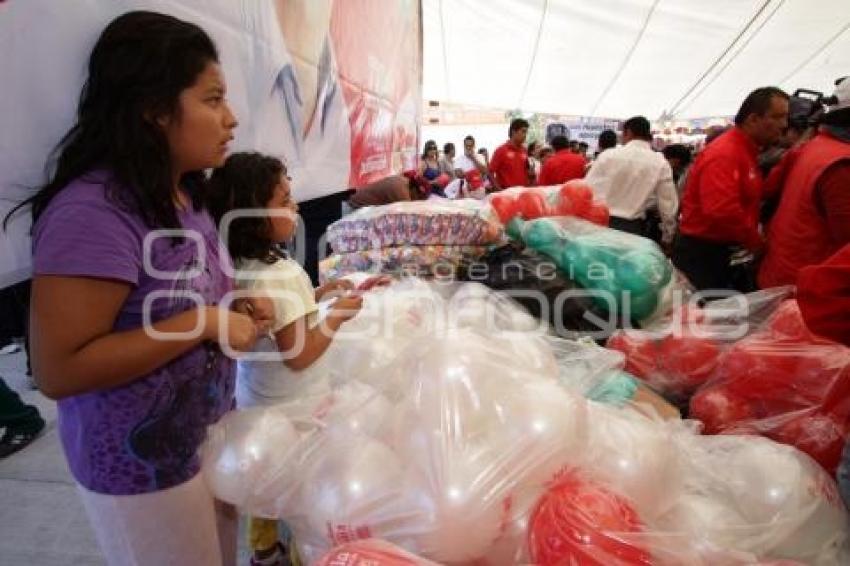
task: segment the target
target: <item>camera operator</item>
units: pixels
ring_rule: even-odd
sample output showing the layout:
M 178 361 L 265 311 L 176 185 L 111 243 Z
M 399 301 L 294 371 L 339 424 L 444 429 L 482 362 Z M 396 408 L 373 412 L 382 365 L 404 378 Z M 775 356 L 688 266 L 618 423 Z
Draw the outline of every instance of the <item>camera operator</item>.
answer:
M 834 96 L 824 100 L 828 109 L 819 120 L 819 126 L 811 139 L 788 153 L 771 176 L 773 181 L 781 179 L 780 202 L 777 211 L 769 226 L 765 258 L 758 273 L 758 283 L 761 288 L 796 284 L 799 270 L 806 266 L 822 262 L 850 242 L 850 193 L 847 189 L 850 184 L 850 80 L 845 79 L 838 80 Z

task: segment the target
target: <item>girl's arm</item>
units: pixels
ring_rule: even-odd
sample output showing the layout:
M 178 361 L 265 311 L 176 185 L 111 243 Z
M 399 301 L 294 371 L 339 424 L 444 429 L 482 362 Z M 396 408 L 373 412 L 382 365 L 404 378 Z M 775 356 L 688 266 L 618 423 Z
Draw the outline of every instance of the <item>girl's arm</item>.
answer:
M 336 333 L 344 322 L 354 317 L 362 306 L 362 296 L 357 293 L 343 296 L 336 300 L 326 318 L 314 328 L 309 328 L 306 316 L 291 323 L 274 334 L 278 348 L 287 358 L 283 363 L 289 368 L 296 371 L 305 369 L 314 363 L 329 347 Z
M 167 341 L 149 336 L 143 328 L 117 332 L 113 331 L 114 321 L 132 289 L 129 283 L 93 278 L 57 276 L 37 276 L 33 279 L 31 317 L 32 349 L 34 375 L 41 391 L 50 398 L 56 399 L 124 385 L 160 367 L 206 340 L 219 341 L 219 307 L 204 307 L 189 310 L 152 325 L 153 330 L 163 333 L 190 332 L 202 322 L 200 331 L 193 337 Z M 229 322 L 227 339 L 235 350 L 246 350 L 252 346 L 260 330 L 249 316 L 225 310 Z

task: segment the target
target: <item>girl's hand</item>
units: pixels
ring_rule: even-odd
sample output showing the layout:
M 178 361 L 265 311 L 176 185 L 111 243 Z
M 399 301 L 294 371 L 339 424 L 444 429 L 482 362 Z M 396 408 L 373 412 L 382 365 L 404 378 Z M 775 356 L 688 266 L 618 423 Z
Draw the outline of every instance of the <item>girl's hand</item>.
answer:
M 356 289 L 358 291 L 364 292 L 383 287 L 389 286 L 392 282 L 392 278 L 387 275 L 380 275 L 378 276 L 371 277 L 360 284 Z
M 239 299 L 234 302 L 233 310 L 249 316 L 257 323 L 266 323 L 270 325 L 274 322 L 275 314 L 274 303 L 272 299 L 264 294 L 252 297 L 247 297 Z
M 331 307 L 328 317 L 339 321 L 344 322 L 353 318 L 358 314 L 362 307 L 363 297 L 359 292 L 344 294 L 336 300 Z
M 351 281 L 344 279 L 340 279 L 331 281 L 317 288 L 315 293 L 317 302 L 326 298 L 330 298 L 341 295 L 346 292 L 354 289 L 354 285 Z
M 204 337 L 236 351 L 245 352 L 250 351 L 254 346 L 258 338 L 269 331 L 270 323 L 263 321 L 256 321 L 248 315 L 215 307 L 208 307 Z

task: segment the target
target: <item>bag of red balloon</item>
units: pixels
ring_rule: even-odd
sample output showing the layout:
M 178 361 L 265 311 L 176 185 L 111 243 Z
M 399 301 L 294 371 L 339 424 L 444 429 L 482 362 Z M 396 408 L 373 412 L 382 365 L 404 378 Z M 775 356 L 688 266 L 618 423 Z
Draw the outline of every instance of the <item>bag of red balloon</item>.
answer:
M 398 547 L 387 542 L 373 539 L 368 539 L 347 543 L 336 547 L 321 557 L 314 565 L 319 566 L 438 566 L 433 562 L 416 556 Z
M 529 552 L 534 563 L 541 566 L 563 566 L 577 564 L 584 566 L 643 566 L 652 564 L 652 555 L 639 543 L 635 542 L 645 530 L 644 524 L 628 500 L 598 483 L 573 473 L 569 473 L 551 484 L 535 505 L 529 520 L 528 541 Z

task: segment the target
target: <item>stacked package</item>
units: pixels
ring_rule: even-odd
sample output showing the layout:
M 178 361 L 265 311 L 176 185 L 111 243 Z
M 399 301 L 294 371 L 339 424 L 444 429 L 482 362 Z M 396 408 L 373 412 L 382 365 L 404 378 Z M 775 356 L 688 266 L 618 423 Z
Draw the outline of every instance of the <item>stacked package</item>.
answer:
M 435 266 L 453 267 L 465 258 L 473 258 L 482 254 L 484 246 L 499 241 L 502 231 L 498 224 L 483 218 L 480 205 L 467 202 L 435 199 L 427 201 L 400 202 L 387 205 L 360 209 L 336 222 L 328 228 L 327 237 L 334 254 L 320 263 L 320 276 L 325 281 L 354 272 L 431 274 Z
M 303 557 L 320 565 L 364 558 L 370 564 L 518 564 L 610 566 L 615 565 L 745 565 L 787 560 L 814 565 L 849 564 L 847 515 L 831 479 L 806 454 L 758 436 L 699 436 L 687 421 L 654 419 L 630 402 L 616 406 L 589 401 L 586 393 L 606 379 L 617 353 L 543 334 L 533 318 L 480 285 L 440 286 L 410 280 L 366 295 L 362 312 L 345 326 L 329 351 L 328 375 L 312 377 L 326 382 L 326 391 L 275 406 L 232 412 L 211 428 L 204 454 L 204 474 L 215 495 L 253 515 L 284 519 L 293 530 Z

